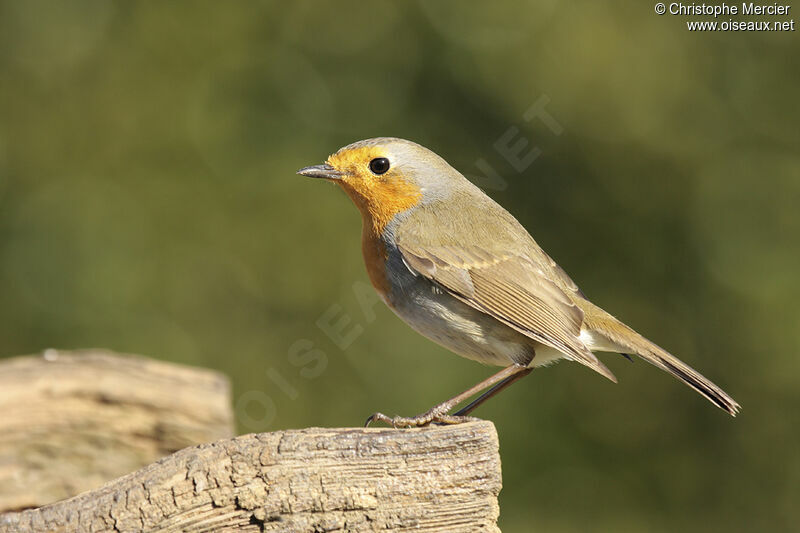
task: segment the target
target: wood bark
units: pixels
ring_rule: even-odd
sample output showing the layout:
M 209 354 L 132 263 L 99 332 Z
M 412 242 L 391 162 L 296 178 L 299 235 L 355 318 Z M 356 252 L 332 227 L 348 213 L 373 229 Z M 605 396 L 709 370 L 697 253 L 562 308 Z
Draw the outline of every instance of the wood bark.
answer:
M 308 429 L 249 435 L 185 449 L 88 493 L 38 509 L 0 515 L 0 532 L 60 531 L 116 531 L 209 532 L 214 531 L 285 532 L 404 531 L 445 532 L 499 531 L 495 525 L 499 513 L 497 499 L 501 484 L 497 435 L 490 421 L 416 429 Z
M 43 355 L 0 359 L 0 511 L 36 507 L 71 496 L 138 469 L 166 455 L 188 446 L 232 436 L 234 431 L 228 379 L 216 372 L 97 350 L 74 352 L 47 350 Z

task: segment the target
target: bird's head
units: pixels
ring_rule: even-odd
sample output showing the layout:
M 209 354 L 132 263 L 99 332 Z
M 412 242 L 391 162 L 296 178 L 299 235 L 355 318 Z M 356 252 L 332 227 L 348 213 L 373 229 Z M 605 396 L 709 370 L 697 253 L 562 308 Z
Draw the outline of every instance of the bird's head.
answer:
M 413 142 L 396 138 L 375 138 L 357 142 L 342 148 L 328 158 L 325 164 L 306 167 L 297 171 L 300 175 L 328 180 L 340 185 L 360 210 L 364 218 L 377 233 L 381 233 L 386 226 L 395 216 L 408 210 L 429 199 L 441 196 L 448 189 L 447 182 L 452 179 L 452 174 L 460 175 L 435 153 Z

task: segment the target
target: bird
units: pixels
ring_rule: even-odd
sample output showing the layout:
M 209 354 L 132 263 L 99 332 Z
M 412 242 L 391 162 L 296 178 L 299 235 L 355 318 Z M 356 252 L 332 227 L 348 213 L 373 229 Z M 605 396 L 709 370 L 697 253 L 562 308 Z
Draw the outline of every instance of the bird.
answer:
M 734 417 L 741 407 L 733 398 L 702 374 L 588 300 L 573 280 L 535 241 L 518 220 L 434 152 L 410 140 L 380 136 L 352 143 L 331 154 L 324 163 L 298 169 L 298 175 L 326 180 L 340 186 L 359 210 L 362 218 L 361 246 L 368 277 L 383 302 L 414 330 L 462 357 L 504 368 L 478 384 L 416 416 L 389 416 L 376 411 L 365 423 L 380 422 L 397 427 L 417 427 L 432 424 L 455 424 L 476 419 L 468 415 L 478 406 L 530 372 L 563 359 L 580 363 L 616 383 L 616 376 L 596 357 L 595 352 L 617 352 L 629 358 L 633 354 L 673 376 Z M 454 414 L 452 409 L 478 394 L 477 398 Z

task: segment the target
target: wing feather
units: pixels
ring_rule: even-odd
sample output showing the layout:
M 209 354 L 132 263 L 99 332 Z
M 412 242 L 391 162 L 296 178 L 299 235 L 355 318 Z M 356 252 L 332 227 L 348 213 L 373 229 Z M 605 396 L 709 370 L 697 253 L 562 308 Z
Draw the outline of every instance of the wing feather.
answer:
M 547 278 L 541 270 L 525 256 L 514 253 L 494 254 L 477 246 L 425 246 L 406 238 L 397 240 L 398 248 L 407 264 L 419 274 L 438 284 L 454 296 L 471 306 L 490 315 L 534 340 L 559 350 L 569 358 L 582 363 L 613 379 L 610 373 L 578 338 L 583 320 L 583 312 L 556 283 Z

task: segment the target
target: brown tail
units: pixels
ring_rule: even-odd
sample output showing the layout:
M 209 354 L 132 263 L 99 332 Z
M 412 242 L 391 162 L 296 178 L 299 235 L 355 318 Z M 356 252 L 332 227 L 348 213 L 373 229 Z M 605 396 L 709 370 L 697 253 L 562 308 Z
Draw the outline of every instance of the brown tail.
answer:
M 579 302 L 579 306 L 585 311 L 584 327 L 590 331 L 601 336 L 609 341 L 610 345 L 626 353 L 633 353 L 657 367 L 671 374 L 691 387 L 707 399 L 733 416 L 737 414 L 740 408 L 739 404 L 734 400 L 723 390 L 691 367 L 636 332 L 600 308 L 588 302 Z

